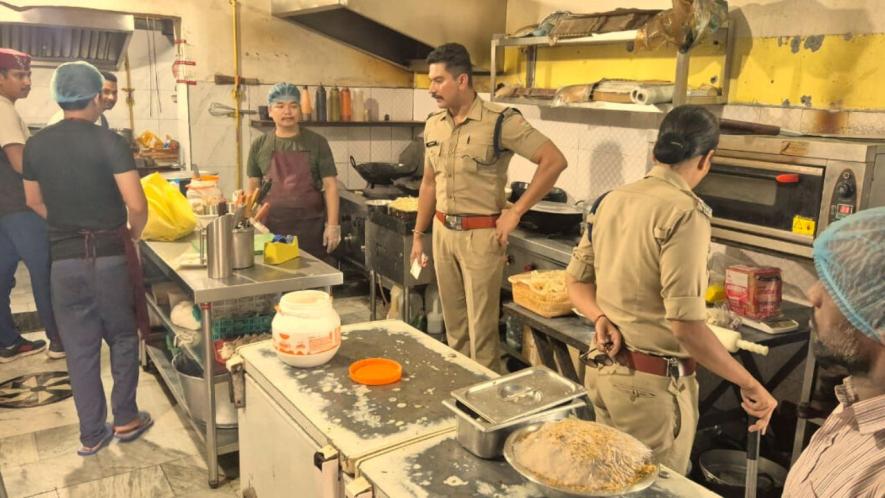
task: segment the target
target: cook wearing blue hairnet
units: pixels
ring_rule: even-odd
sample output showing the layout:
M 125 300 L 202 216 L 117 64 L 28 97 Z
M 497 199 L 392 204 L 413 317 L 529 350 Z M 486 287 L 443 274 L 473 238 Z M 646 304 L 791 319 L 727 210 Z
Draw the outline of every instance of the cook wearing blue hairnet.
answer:
M 99 70 L 89 63 L 82 61 L 61 64 L 53 74 L 50 85 L 53 99 L 64 108 L 65 104 L 76 103 L 92 99 L 100 94 L 104 80 Z
M 812 337 L 815 357 L 823 364 L 832 363 L 844 366 L 850 375 L 835 390 L 840 403 L 816 434 L 789 473 L 783 497 L 825 496 L 885 496 L 885 454 L 880 443 L 885 440 L 885 206 L 859 212 L 832 224 L 815 240 L 813 254 L 819 280 L 807 292 L 813 306 Z
M 300 248 L 314 256 L 325 257 L 340 244 L 341 234 L 339 219 L 339 200 L 335 162 L 329 145 L 324 137 L 301 126 L 300 91 L 294 84 L 282 82 L 273 86 L 268 94 L 268 112 L 275 125 L 274 130 L 257 138 L 251 145 L 247 166 L 250 191 L 258 188 L 265 182 L 272 181 L 266 200 L 270 204 L 265 224 L 274 234 L 297 235 Z

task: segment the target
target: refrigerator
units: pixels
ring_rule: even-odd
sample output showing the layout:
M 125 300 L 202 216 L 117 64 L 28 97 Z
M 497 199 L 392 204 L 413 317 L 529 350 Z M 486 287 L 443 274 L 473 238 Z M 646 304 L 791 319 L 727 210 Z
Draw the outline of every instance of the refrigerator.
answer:
M 440 403 L 452 390 L 494 378 L 496 374 L 398 319 L 342 326 L 342 344 L 336 355 L 326 365 L 305 369 L 288 366 L 278 359 L 270 340 L 238 349 L 243 391 L 239 398 L 240 481 L 243 495 L 265 498 L 290 496 L 344 498 L 347 485 L 352 485 L 359 476 L 360 463 L 409 444 L 452 432 L 456 423 L 454 414 Z M 402 379 L 398 383 L 382 386 L 367 386 L 354 383 L 348 376 L 348 367 L 355 361 L 371 357 L 383 357 L 398 361 L 403 367 Z

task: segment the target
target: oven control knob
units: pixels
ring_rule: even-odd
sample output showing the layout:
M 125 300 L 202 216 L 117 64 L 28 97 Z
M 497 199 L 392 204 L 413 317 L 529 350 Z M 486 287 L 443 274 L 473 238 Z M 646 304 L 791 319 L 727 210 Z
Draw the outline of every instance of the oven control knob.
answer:
M 523 271 L 526 272 L 533 271 L 538 267 L 534 264 L 530 263 L 525 265 L 524 264 Z
M 850 198 L 855 192 L 854 186 L 847 182 L 842 182 L 837 187 L 837 192 L 840 197 L 845 198 Z
M 506 257 L 505 264 L 507 265 L 511 265 L 513 262 L 513 256 L 508 254 Z

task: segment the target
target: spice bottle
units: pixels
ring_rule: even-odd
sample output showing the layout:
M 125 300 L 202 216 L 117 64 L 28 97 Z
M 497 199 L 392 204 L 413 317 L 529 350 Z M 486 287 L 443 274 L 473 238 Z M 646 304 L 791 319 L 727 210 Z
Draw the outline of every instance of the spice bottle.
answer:
M 319 122 L 325 122 L 327 117 L 326 108 L 326 91 L 323 85 L 321 84 L 316 91 L 316 97 L 315 101 L 316 113 L 315 120 Z
M 330 91 L 329 95 L 329 99 L 328 106 L 329 112 L 328 121 L 340 121 L 341 116 L 340 113 L 340 92 L 337 86 Z
M 352 111 L 351 92 L 348 88 L 344 87 L 340 92 L 341 106 L 341 121 L 348 122 L 352 120 Z
M 305 85 L 301 93 L 300 98 L 300 104 L 302 116 L 302 121 L 311 121 L 313 112 L 312 108 L 310 95 L 307 86 Z

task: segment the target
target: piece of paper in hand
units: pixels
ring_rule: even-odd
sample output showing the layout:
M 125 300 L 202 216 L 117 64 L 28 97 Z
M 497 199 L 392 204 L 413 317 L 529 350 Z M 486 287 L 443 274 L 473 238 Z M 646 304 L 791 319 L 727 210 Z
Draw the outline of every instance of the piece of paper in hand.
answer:
M 417 258 L 413 261 L 410 269 L 410 273 L 413 278 L 417 280 L 421 273 L 422 268 L 420 259 L 424 258 L 423 254 L 421 258 Z

